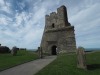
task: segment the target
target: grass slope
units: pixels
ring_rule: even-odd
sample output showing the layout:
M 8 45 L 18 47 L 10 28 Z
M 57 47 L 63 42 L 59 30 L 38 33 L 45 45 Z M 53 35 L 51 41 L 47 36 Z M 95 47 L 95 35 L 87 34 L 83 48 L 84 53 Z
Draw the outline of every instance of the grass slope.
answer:
M 58 58 L 47 66 L 36 74 L 37 75 L 100 75 L 100 52 L 94 52 L 96 53 L 91 53 L 86 55 L 87 60 L 87 64 L 89 64 L 88 68 L 89 66 L 89 70 L 78 69 L 76 65 L 77 63 L 76 57 L 77 59 L 76 54 L 63 54 L 58 56 Z
M 29 61 L 37 59 L 38 57 L 35 53 L 28 51 L 22 50 L 24 51 L 21 50 L 20 52 L 19 50 L 16 56 L 12 56 L 11 54 L 0 54 L 0 71 L 1 71 L 8 68 L 21 64 Z

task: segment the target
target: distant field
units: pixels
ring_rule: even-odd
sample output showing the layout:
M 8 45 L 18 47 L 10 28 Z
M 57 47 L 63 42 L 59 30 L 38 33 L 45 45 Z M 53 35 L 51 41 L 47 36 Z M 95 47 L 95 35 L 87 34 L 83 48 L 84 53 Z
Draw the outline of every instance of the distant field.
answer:
M 20 64 L 33 60 L 37 59 L 38 57 L 34 52 L 21 50 L 20 52 L 19 50 L 16 56 L 12 56 L 11 54 L 0 54 L 0 71 L 2 71 L 3 70 L 17 65 Z
M 36 74 L 37 75 L 100 75 L 100 52 L 96 52 L 92 53 L 88 53 L 86 56 L 87 60 L 88 70 L 78 69 L 76 66 L 77 62 L 76 58 L 76 54 L 63 54 L 59 55 L 57 59 L 43 69 Z
M 100 51 L 100 48 L 85 48 L 86 51 Z

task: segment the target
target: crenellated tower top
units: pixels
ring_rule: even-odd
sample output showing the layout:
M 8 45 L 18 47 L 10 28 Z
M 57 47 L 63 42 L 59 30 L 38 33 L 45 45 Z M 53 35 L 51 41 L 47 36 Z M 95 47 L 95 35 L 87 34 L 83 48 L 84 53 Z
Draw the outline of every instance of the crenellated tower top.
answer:
M 46 29 L 58 28 L 67 27 L 65 26 L 70 26 L 70 23 L 68 21 L 67 10 L 65 6 L 64 5 L 58 8 L 57 9 L 57 13 L 55 12 L 50 13 L 50 15 L 46 15 L 45 18 L 46 21 L 45 22 Z

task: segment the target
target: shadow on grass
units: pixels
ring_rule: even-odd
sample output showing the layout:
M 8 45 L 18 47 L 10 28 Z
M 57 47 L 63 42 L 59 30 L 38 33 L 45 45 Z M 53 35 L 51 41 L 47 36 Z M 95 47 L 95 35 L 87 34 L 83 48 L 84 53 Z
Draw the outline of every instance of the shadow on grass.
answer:
M 92 65 L 87 65 L 87 69 L 89 70 L 93 70 L 100 69 L 100 64 L 90 64 Z

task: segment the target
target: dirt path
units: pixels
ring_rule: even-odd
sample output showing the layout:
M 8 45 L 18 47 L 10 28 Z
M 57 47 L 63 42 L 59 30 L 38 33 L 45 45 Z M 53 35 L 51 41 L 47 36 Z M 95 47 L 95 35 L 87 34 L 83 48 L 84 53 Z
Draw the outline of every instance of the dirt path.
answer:
M 46 57 L 42 59 L 38 59 L 24 64 L 11 68 L 0 72 L 0 75 L 33 75 L 44 67 L 50 63 L 57 58 L 55 57 L 57 56 L 50 56 Z

